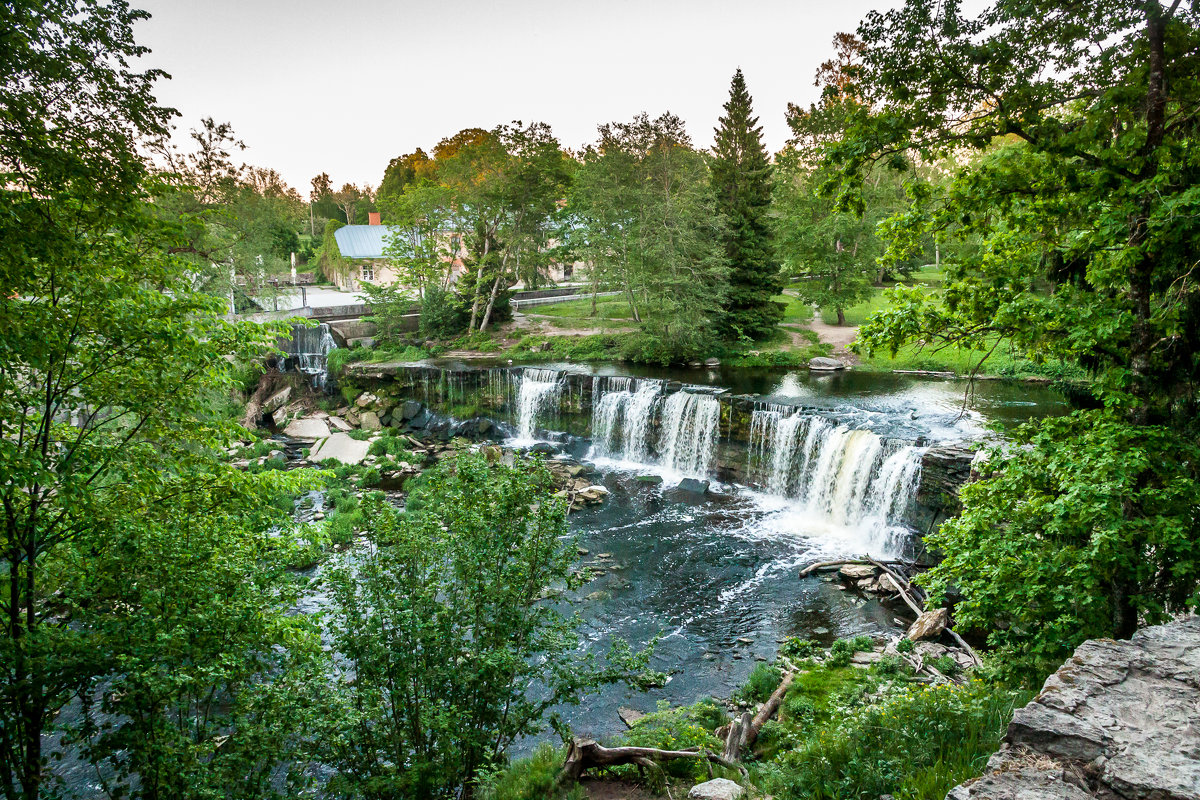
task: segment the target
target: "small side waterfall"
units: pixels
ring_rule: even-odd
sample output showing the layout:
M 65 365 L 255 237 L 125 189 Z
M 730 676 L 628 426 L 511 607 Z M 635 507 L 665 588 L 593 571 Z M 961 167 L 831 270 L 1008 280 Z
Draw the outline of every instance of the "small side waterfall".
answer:
M 860 526 L 883 531 L 900 523 L 919 482 L 923 449 L 914 445 L 885 439 L 870 431 L 845 427 L 821 417 L 807 415 L 795 409 L 769 405 L 753 412 L 751 427 L 751 457 L 757 473 L 769 493 L 798 500 L 808 513 L 842 526 Z
M 300 325 L 293 325 L 291 343 L 289 350 L 296 359 L 296 368 L 301 372 L 312 377 L 313 385 L 322 388 L 326 385 L 327 373 L 327 358 L 329 353 L 337 348 L 328 323 L 323 323 L 315 327 Z
M 545 411 L 557 405 L 563 386 L 562 373 L 553 370 L 528 368 L 512 377 L 516 383 L 516 413 L 519 438 L 525 440 L 533 439 L 541 416 Z

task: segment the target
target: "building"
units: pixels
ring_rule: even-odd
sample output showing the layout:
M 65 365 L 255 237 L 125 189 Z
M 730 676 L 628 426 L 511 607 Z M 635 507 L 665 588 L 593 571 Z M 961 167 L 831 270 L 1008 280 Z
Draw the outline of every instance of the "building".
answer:
M 340 288 L 349 291 L 358 291 L 364 283 L 387 286 L 399 282 L 402 276 L 390 263 L 384 252 L 391 238 L 401 230 L 398 226 L 382 225 L 379 212 L 370 212 L 368 225 L 345 225 L 335 231 L 334 236 L 345 267 L 327 276 Z M 460 233 L 448 231 L 443 234 L 446 238 L 446 250 L 452 254 L 452 263 L 448 264 L 451 285 L 466 271 L 464 260 L 468 254 Z M 555 282 L 570 280 L 581 264 L 551 264 L 549 270 L 550 279 Z

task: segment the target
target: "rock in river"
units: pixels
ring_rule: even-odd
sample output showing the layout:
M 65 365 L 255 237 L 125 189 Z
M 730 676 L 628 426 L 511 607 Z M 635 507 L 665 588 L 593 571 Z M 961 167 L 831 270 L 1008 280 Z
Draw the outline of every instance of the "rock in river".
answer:
M 836 371 L 846 369 L 846 365 L 838 359 L 823 357 L 815 357 L 810 360 L 809 365 L 809 370 L 824 371 Z
M 308 457 L 309 462 L 317 463 L 332 458 L 337 460 L 344 464 L 360 464 L 366 458 L 371 442 L 357 440 L 344 433 L 339 432 L 331 435 L 312 448 Z
M 330 430 L 325 420 L 308 417 L 295 420 L 290 423 L 283 432 L 286 436 L 296 439 L 312 441 L 323 439 L 330 436 Z

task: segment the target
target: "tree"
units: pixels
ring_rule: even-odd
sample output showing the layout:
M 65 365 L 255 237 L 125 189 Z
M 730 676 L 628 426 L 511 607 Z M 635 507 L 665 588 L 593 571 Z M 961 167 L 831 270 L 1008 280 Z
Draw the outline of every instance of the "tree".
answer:
M 1034 447 L 1003 456 L 985 483 L 965 494 L 963 520 L 944 527 L 937 541 L 948 558 L 933 573 L 932 586 L 971 586 L 963 612 L 974 625 L 1019 619 L 1011 634 L 992 632 L 993 641 L 1049 660 L 1099 632 L 1128 637 L 1141 621 L 1155 622 L 1197 603 L 1197 461 L 1164 455 L 1165 441 L 1194 442 L 1200 366 L 1200 298 L 1193 276 L 1198 229 L 1196 137 L 1200 123 L 1200 13 L 1177 2 L 1118 3 L 998 2 L 972 17 L 953 5 L 910 0 L 899 10 L 869 16 L 858 31 L 866 44 L 859 88 L 871 107 L 856 114 L 844 141 L 830 147 L 828 164 L 839 171 L 843 207 L 860 207 L 863 180 L 879 162 L 957 157 L 963 165 L 945 186 L 921 186 L 908 209 L 889 222 L 885 262 L 904 259 L 930 235 L 978 241 L 946 266 L 948 282 L 940 298 L 904 288 L 893 292 L 893 309 L 877 315 L 859 335 L 863 349 L 893 349 L 912 340 L 973 348 L 982 360 L 1003 341 L 1035 361 L 1055 359 L 1090 370 L 1097 410 L 1070 424 L 1048 422 L 1026 436 Z M 1074 562 L 1060 570 L 1050 601 L 1033 603 L 1030 613 L 1015 608 L 1044 578 L 1011 571 L 989 575 L 1000 582 L 990 591 L 981 590 L 996 552 L 1010 548 L 1046 552 L 1041 537 L 1058 542 L 1064 533 Z
M 412 153 L 395 158 L 390 161 L 378 189 L 377 194 L 381 201 L 386 198 L 398 198 L 404 193 L 407 186 L 429 170 L 434 162 L 422 149 L 418 149 Z
M 564 617 L 546 593 L 580 587 L 574 543 L 568 538 L 564 503 L 554 497 L 553 479 L 541 463 L 492 464 L 480 455 L 463 455 L 427 475 L 428 483 L 412 495 L 404 513 L 374 497 L 365 507 L 372 547 L 330 570 L 331 604 L 327 619 L 335 650 L 347 660 L 335 689 L 339 712 L 328 717 L 329 732 L 320 738 L 321 758 L 339 769 L 334 789 L 367 797 L 470 797 L 479 771 L 497 762 L 517 738 L 537 733 L 545 725 L 544 714 L 562 702 L 576 703 L 589 688 L 627 677 L 644 667 L 648 651 L 635 657 L 626 649 L 616 648 L 605 665 L 579 653 L 578 620 Z
M 727 231 L 725 243 L 730 272 L 721 326 L 727 336 L 745 335 L 757 339 L 771 333 L 782 318 L 784 306 L 773 299 L 784 289 L 776 259 L 769 216 L 771 201 L 771 166 L 762 138 L 762 129 L 752 111 L 752 100 L 739 67 L 731 81 L 729 100 L 724 104 L 725 113 L 715 131 L 714 157 L 711 163 L 712 183 L 718 211 L 724 219 Z
M 345 219 L 347 225 L 355 224 L 355 217 L 356 209 L 360 203 L 371 200 L 372 190 L 370 186 L 361 188 L 354 184 L 346 183 L 338 191 L 330 193 L 330 197 L 340 210 Z
M 793 136 L 779 158 L 775 197 L 778 246 L 785 272 L 798 279 L 797 295 L 810 303 L 835 310 L 838 325 L 845 325 L 845 310 L 871 296 L 873 284 L 882 283 L 883 275 L 876 262 L 883 249 L 876 230 L 881 222 L 895 212 L 905 200 L 900 174 L 891 165 L 876 167 L 864 184 L 861 206 L 852 210 L 841 209 L 819 190 L 830 179 L 830 170 L 821 166 L 826 149 L 841 139 L 851 118 L 864 107 L 855 82 L 861 70 L 862 42 L 850 34 L 840 33 L 833 38 L 838 57 L 824 62 L 817 72 L 816 86 L 822 87 L 822 100 L 806 109 L 790 104 L 787 117 Z
M 671 362 L 701 357 L 711 345 L 727 287 L 728 265 L 722 244 L 726 232 L 715 206 L 708 168 L 703 155 L 694 150 L 680 119 L 667 113 L 652 121 L 644 113 L 630 122 L 600 126 L 600 140 L 584 154 L 570 208 L 577 229 L 572 233 L 572 247 L 590 259 L 602 280 L 612 281 L 622 289 L 634 319 L 642 325 L 643 335 L 630 343 L 629 355 L 638 359 Z

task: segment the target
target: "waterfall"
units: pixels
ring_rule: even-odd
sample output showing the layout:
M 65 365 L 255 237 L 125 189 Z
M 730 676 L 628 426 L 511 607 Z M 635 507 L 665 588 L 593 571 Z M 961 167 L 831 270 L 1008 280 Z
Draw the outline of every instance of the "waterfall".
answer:
M 292 331 L 292 339 L 289 350 L 296 358 L 296 367 L 299 371 L 312 377 L 314 386 L 324 388 L 327 377 L 327 358 L 329 353 L 337 347 L 327 323 L 322 323 L 318 326 L 312 327 L 301 325 L 294 325 Z
M 702 477 L 708 473 L 717 442 L 720 405 L 717 399 L 709 395 L 680 390 L 663 397 L 664 382 L 654 379 L 632 380 L 604 377 L 593 380 L 592 453 L 596 456 L 610 457 L 641 464 L 657 464 L 685 475 Z
M 717 438 L 720 413 L 720 403 L 715 397 L 682 391 L 669 395 L 663 405 L 661 430 L 658 448 L 663 466 L 687 475 L 702 476 L 707 475 L 714 451 Z
M 781 406 L 768 405 L 753 412 L 750 431 L 751 466 L 769 493 L 798 500 L 807 513 L 843 526 L 858 526 L 883 532 L 900 523 L 919 483 L 922 449 L 910 444 L 885 439 L 870 431 L 840 426 L 827 419 Z
M 513 378 L 517 382 L 516 391 L 518 438 L 524 440 L 532 440 L 541 416 L 558 403 L 563 385 L 562 373 L 554 370 L 527 368 Z

